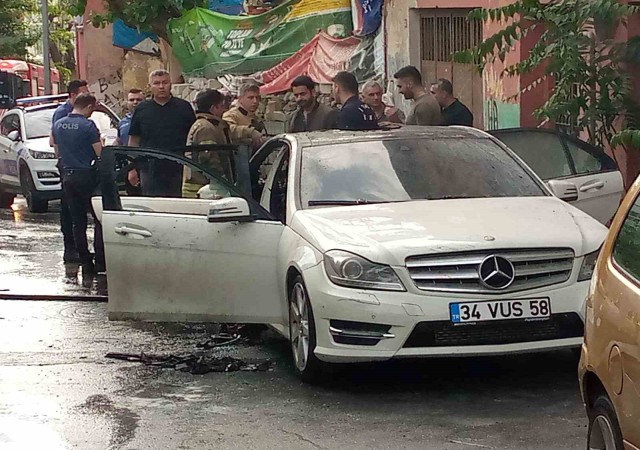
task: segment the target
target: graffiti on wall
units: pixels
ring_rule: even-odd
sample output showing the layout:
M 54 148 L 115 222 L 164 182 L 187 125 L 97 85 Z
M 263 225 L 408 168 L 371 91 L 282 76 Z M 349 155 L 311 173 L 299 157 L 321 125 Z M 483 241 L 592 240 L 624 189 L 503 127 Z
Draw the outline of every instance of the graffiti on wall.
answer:
M 520 126 L 520 106 L 517 98 L 512 97 L 517 94 L 518 86 L 517 78 L 508 80 L 499 76 L 495 67 L 491 67 L 484 71 L 484 89 L 485 93 L 484 102 L 484 127 L 488 130 L 493 130 L 503 128 L 512 128 Z M 514 92 L 505 92 L 505 85 L 508 89 Z
M 99 78 L 95 83 L 90 84 L 89 89 L 96 97 L 101 102 L 112 108 L 117 112 L 121 111 L 125 105 L 125 100 L 123 92 L 122 76 L 122 72 L 119 70 L 111 76 Z

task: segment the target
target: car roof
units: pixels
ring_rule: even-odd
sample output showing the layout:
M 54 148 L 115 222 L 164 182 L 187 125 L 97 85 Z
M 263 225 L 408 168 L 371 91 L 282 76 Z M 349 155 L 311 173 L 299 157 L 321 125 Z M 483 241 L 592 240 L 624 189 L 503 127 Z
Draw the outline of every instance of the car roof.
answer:
M 483 131 L 474 128 L 457 126 L 441 127 L 413 126 L 400 126 L 396 128 L 368 131 L 354 131 L 334 130 L 287 134 L 288 137 L 295 140 L 305 147 L 354 142 L 360 142 L 416 138 L 425 139 L 491 139 L 492 137 Z
M 61 103 L 49 103 L 47 104 L 42 104 L 31 106 L 27 106 L 23 107 L 19 106 L 7 111 L 6 114 L 12 113 L 16 113 L 20 112 L 27 113 L 40 110 L 51 109 L 56 109 Z
M 55 109 L 60 106 L 61 103 L 47 103 L 49 104 L 44 104 L 32 106 L 21 108 L 22 109 L 26 112 L 30 112 L 47 109 Z

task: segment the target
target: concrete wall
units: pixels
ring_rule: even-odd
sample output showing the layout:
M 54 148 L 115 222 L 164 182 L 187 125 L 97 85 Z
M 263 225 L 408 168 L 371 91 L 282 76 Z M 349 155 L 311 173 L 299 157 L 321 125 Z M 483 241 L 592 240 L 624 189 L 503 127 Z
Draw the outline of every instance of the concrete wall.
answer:
M 122 74 L 122 66 L 123 50 L 112 46 L 112 27 L 96 28 L 90 24 L 90 17 L 93 12 L 105 12 L 102 0 L 88 0 L 85 16 L 85 23 L 79 37 L 78 68 L 79 75 L 89 83 L 90 89 L 100 100 L 111 106 L 117 107 L 123 95 Z
M 617 161 L 622 171 L 625 180 L 625 184 L 628 188 L 640 173 L 640 149 L 636 148 L 622 149 L 624 148 L 618 148 L 611 152 Z M 623 41 L 635 36 L 640 36 L 640 15 L 636 15 L 629 20 L 627 27 L 620 27 L 617 32 L 617 38 Z M 636 101 L 640 103 L 640 69 L 637 67 L 632 70 L 633 75 L 632 80 Z M 629 0 L 623 0 L 627 3 L 633 3 Z
M 155 57 L 137 52 L 124 50 L 112 45 L 113 33 L 113 27 L 95 28 L 90 23 L 90 18 L 93 13 L 105 13 L 103 0 L 88 0 L 84 18 L 86 22 L 78 35 L 78 69 L 79 77 L 88 81 L 91 91 L 103 102 L 114 108 L 117 112 L 121 113 L 126 101 L 126 92 L 132 88 L 146 89 L 148 85 L 148 75 L 151 71 L 163 68 L 169 70 L 175 83 L 183 75 L 180 65 L 174 57 L 170 46 L 162 40 L 160 44 L 162 58 Z

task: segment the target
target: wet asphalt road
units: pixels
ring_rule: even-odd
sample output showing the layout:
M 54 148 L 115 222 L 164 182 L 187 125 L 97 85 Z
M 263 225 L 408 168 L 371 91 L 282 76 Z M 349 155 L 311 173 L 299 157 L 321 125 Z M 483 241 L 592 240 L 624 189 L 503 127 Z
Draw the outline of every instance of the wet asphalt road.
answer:
M 214 325 L 146 324 L 107 322 L 105 303 L 0 300 L 0 449 L 412 449 L 499 449 L 520 450 L 585 448 L 586 421 L 579 397 L 575 357 L 567 352 L 499 358 L 398 361 L 384 364 L 348 366 L 321 387 L 305 386 L 294 377 L 286 342 L 266 331 L 259 342 L 211 350 L 209 354 L 273 360 L 274 368 L 266 373 L 235 372 L 198 375 L 104 358 L 107 352 L 190 354 L 218 328 Z M 56 213 L 31 216 L 18 207 L 16 212 L 0 211 L 0 293 L 100 295 L 106 291 L 106 280 L 73 278 L 73 268 L 64 268 Z

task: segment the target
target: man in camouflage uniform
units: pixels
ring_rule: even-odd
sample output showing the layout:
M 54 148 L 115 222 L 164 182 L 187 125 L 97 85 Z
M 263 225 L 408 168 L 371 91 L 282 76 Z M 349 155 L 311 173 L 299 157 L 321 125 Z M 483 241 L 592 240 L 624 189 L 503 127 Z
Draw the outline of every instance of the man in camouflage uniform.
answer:
M 228 102 L 224 95 L 216 90 L 208 89 L 198 93 L 195 100 L 196 106 L 196 121 L 192 126 L 187 137 L 187 145 L 211 145 L 239 144 L 250 145 L 257 149 L 265 140 L 263 134 L 250 126 L 230 124 L 221 118 L 228 109 Z M 206 167 L 213 169 L 219 173 L 231 183 L 233 183 L 232 161 L 222 153 L 211 151 L 201 151 L 195 155 L 197 162 Z M 183 183 L 183 198 L 196 198 L 200 189 L 210 183 L 208 179 L 202 174 L 186 170 Z M 210 189 L 217 195 L 223 197 L 230 194 L 222 187 L 211 183 Z

